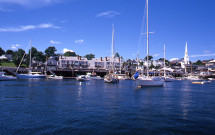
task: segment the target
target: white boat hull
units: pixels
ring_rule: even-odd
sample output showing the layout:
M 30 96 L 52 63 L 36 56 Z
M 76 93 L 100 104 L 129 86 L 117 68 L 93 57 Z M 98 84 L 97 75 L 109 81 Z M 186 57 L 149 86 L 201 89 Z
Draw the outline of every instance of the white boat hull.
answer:
M 164 80 L 159 78 L 148 78 L 144 79 L 138 79 L 136 80 L 136 84 L 137 86 L 150 87 L 159 87 L 164 85 Z
M 109 79 L 105 78 L 104 81 L 104 82 L 109 83 L 118 83 L 119 82 L 118 79 L 111 78 Z
M 63 76 L 49 76 L 48 79 L 61 80 L 63 79 Z
M 1 78 L 0 76 L 0 81 L 8 81 L 17 80 L 17 77 L 11 77 L 13 76 L 9 77 L 11 76 L 2 76 Z

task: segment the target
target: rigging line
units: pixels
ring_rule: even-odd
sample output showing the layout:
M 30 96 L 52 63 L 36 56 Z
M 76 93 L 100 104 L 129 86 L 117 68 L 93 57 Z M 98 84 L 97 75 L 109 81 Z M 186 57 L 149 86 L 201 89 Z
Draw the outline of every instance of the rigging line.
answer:
M 24 58 L 24 57 L 29 46 L 31 41 L 29 41 L 28 45 L 22 58 L 16 71 L 15 73 L 16 75 L 18 71 Z

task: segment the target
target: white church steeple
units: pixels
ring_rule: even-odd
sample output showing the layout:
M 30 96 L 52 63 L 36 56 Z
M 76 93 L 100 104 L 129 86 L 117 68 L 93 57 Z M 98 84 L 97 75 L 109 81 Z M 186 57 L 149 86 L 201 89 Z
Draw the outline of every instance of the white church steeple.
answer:
M 187 42 L 186 41 L 185 53 L 184 60 L 184 64 L 189 64 L 189 59 L 187 46 Z

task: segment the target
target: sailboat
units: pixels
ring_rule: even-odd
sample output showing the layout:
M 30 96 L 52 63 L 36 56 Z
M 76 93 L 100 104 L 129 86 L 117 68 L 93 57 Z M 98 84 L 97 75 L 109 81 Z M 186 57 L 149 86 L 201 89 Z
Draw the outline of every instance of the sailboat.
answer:
M 45 78 L 46 76 L 47 75 L 43 75 L 39 72 L 32 72 L 31 69 L 31 52 L 32 46 L 32 42 L 31 40 L 30 54 L 30 56 L 29 69 L 27 74 L 16 74 L 16 75 L 19 79 L 23 79 L 36 78 Z M 20 63 L 18 68 L 17 69 L 16 73 L 17 73 L 19 68 L 21 64 L 25 54 L 24 54 L 22 59 Z
M 114 49 L 114 26 L 113 26 L 112 41 L 112 49 L 111 50 L 112 54 L 111 59 L 112 57 L 112 70 L 109 74 L 104 77 L 104 82 L 109 83 L 118 83 L 119 82 L 118 77 L 115 73 L 114 70 L 114 54 L 115 56 Z
M 165 82 L 172 82 L 174 80 L 173 77 L 168 75 L 167 77 L 166 73 L 166 69 L 165 58 L 165 43 L 164 46 L 164 69 L 163 67 L 164 71 L 164 76 Z
M 147 8 L 147 34 L 146 32 L 147 36 L 147 76 L 145 77 L 143 77 L 135 79 L 136 83 L 138 86 L 149 87 L 163 86 L 164 84 L 164 80 L 162 78 L 158 77 L 149 77 L 149 37 L 148 22 L 148 0 L 146 0 Z

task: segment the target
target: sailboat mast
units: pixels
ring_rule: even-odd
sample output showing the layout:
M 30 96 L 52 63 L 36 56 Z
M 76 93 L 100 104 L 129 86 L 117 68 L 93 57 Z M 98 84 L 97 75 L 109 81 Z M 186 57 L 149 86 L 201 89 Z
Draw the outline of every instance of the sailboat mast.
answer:
M 32 39 L 31 41 L 30 54 L 29 67 L 29 74 L 31 71 L 31 56 L 32 44 Z
M 166 77 L 166 73 L 165 68 L 166 64 L 165 66 L 165 43 L 164 45 L 164 77 Z
M 112 69 L 114 73 L 114 24 L 113 26 L 112 39 L 112 45 L 111 49 L 112 55 Z
M 147 77 L 149 77 L 149 36 L 148 23 L 148 0 L 146 0 L 147 8 Z

